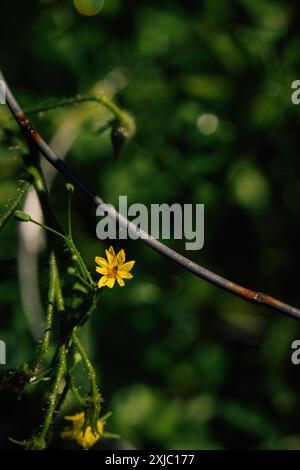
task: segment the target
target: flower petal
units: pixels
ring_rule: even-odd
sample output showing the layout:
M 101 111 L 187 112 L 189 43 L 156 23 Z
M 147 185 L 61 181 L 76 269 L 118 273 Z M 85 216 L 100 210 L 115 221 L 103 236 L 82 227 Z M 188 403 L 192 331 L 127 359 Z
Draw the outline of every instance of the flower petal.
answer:
M 108 286 L 106 287 L 112 288 L 114 287 L 115 281 L 117 279 L 113 278 L 109 278 L 106 285 Z
M 101 257 L 95 257 L 95 261 L 99 266 L 105 268 L 103 267 L 107 267 L 108 263 L 106 262 L 108 261 Z
M 126 263 L 121 266 L 120 265 L 120 270 L 128 272 L 131 270 L 135 263 L 135 261 L 130 261 Z
M 121 285 L 121 287 L 125 286 L 125 283 L 121 276 L 117 274 L 117 281 L 120 287 Z
M 84 427 L 85 417 L 85 413 L 81 412 L 71 416 L 66 416 L 65 419 L 72 421 L 72 425 L 61 432 L 61 438 L 66 439 L 72 439 L 76 440 L 79 445 L 86 449 L 93 447 L 96 442 L 102 437 L 104 429 L 104 422 L 100 419 L 97 420 L 97 431 L 93 432 L 91 426 Z
M 118 275 L 125 279 L 132 279 L 133 277 L 134 276 L 130 273 L 126 271 L 120 270 L 118 270 Z
M 108 262 L 109 263 L 113 263 L 115 256 L 114 248 L 111 245 L 109 249 L 110 250 L 105 250 Z
M 99 440 L 100 436 L 100 434 L 96 432 L 95 434 L 92 433 L 91 426 L 86 426 L 88 427 L 84 430 L 82 429 L 77 432 L 75 436 L 77 443 L 86 449 L 91 447 Z
M 102 274 L 102 275 L 106 275 L 108 272 L 108 271 L 107 267 L 104 268 L 100 267 L 96 267 L 96 272 Z
M 101 277 L 98 283 L 98 288 L 100 288 L 106 285 L 108 281 L 108 277 L 105 275 Z
M 85 419 L 85 415 L 84 412 L 80 412 L 73 415 L 69 415 L 64 417 L 64 419 L 69 420 L 67 421 L 79 422 L 83 424 Z
M 115 263 L 118 265 L 124 264 L 125 260 L 125 253 L 123 249 L 121 249 L 117 254 L 115 258 Z

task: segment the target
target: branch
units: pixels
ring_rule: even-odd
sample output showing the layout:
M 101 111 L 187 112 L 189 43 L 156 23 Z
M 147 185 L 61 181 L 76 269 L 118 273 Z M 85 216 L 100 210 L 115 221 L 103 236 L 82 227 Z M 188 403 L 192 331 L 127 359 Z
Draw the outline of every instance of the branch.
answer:
M 197 276 L 219 287 L 252 303 L 266 305 L 280 312 L 296 319 L 300 320 L 300 310 L 266 294 L 254 291 L 239 285 L 214 273 L 183 256 L 141 230 L 112 207 L 108 205 L 106 208 L 108 215 L 119 223 L 121 227 L 127 229 L 130 223 L 130 230 L 141 238 L 143 242 L 158 252 Z M 98 195 L 73 173 L 70 169 L 56 154 L 43 139 L 32 124 L 27 118 L 14 97 L 7 84 L 6 95 L 6 103 L 12 114 L 19 125 L 22 131 L 27 137 L 40 151 L 53 167 L 81 192 L 87 197 L 90 202 L 97 206 L 104 203 L 103 199 Z M 5 81 L 3 74 L 0 69 L 0 79 Z

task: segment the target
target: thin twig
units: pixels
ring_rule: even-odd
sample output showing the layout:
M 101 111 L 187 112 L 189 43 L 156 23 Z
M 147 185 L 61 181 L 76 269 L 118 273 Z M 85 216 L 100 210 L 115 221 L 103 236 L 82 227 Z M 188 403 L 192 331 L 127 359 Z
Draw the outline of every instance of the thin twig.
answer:
M 55 103 L 51 103 L 47 105 L 39 107 L 32 108 L 25 111 L 27 115 L 36 114 L 56 109 L 70 106 L 83 103 L 96 103 L 100 104 L 115 115 L 115 116 L 120 122 L 120 123 L 125 125 L 128 124 L 128 116 L 124 113 L 110 100 L 104 96 L 78 96 L 72 98 L 66 99 Z
M 141 230 L 117 211 L 111 206 L 107 204 L 106 208 L 108 215 L 114 220 L 118 221 L 121 227 L 127 229 L 130 223 L 130 229 L 134 233 L 145 243 L 155 250 L 199 277 L 217 286 L 250 302 L 257 304 L 264 304 L 278 311 L 296 319 L 300 320 L 300 310 L 268 295 L 248 289 L 214 273 L 183 256 Z M 44 156 L 57 170 L 61 174 L 81 192 L 94 204 L 97 206 L 104 203 L 103 199 L 92 190 L 72 172 L 69 168 L 56 154 L 42 138 L 31 123 L 26 117 L 10 90 L 6 83 L 7 88 L 6 93 L 6 103 L 12 114 L 22 130 L 27 136 L 37 147 Z M 0 79 L 5 81 L 3 74 L 0 69 Z

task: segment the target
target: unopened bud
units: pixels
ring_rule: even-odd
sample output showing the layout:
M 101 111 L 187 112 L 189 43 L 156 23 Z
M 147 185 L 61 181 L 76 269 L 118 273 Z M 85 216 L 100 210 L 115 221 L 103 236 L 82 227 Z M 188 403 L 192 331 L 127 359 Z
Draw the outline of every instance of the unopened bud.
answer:
M 72 195 L 74 192 L 74 188 L 73 184 L 69 183 L 68 182 L 65 186 L 67 191 L 71 193 Z
M 111 132 L 111 139 L 114 151 L 114 155 L 117 159 L 119 155 L 129 138 L 129 133 L 127 129 L 125 127 L 121 126 L 113 126 Z
M 14 217 L 18 220 L 24 222 L 32 221 L 30 215 L 24 212 L 18 210 L 14 212 Z

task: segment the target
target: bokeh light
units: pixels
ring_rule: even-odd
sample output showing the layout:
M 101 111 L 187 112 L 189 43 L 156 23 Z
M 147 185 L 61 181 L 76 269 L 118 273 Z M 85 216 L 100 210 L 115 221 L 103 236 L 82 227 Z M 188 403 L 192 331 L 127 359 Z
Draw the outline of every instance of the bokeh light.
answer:
M 104 5 L 104 0 L 74 0 L 74 5 L 77 11 L 81 14 L 87 16 L 93 16 L 99 13 L 102 9 Z
M 198 129 L 202 134 L 209 135 L 213 134 L 217 129 L 219 122 L 218 117 L 211 113 L 205 113 L 200 116 L 197 121 L 197 127 Z

